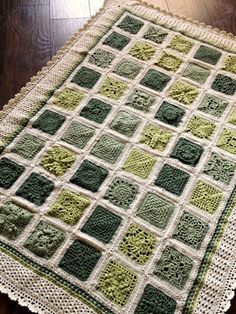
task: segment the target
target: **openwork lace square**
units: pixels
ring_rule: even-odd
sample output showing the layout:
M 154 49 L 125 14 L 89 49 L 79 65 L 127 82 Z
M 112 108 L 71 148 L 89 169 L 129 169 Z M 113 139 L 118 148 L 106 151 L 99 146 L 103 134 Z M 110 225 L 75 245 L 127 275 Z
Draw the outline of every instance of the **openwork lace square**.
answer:
M 127 101 L 125 104 L 134 108 L 141 111 L 148 112 L 153 104 L 155 100 L 154 96 L 151 95 L 143 91 L 138 89 L 134 89 L 134 90 L 130 96 L 129 96 Z

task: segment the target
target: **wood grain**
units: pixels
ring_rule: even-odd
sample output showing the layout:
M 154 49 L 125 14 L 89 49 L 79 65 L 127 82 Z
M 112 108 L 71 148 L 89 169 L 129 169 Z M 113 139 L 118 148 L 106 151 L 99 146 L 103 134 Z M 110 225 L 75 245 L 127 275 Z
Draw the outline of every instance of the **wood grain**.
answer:
M 64 43 L 76 31 L 81 27 L 88 17 L 96 13 L 103 0 L 0 0 L 0 107 L 16 94 L 25 83 L 29 81 Z M 236 0 L 147 0 L 145 1 L 163 9 L 172 11 L 173 13 L 192 18 L 235 34 L 236 36 Z M 24 307 L 19 306 L 17 302 L 12 301 L 4 294 L 0 294 L 0 314 L 30 314 L 30 311 Z M 233 299 L 232 305 L 227 314 L 236 314 L 236 298 Z

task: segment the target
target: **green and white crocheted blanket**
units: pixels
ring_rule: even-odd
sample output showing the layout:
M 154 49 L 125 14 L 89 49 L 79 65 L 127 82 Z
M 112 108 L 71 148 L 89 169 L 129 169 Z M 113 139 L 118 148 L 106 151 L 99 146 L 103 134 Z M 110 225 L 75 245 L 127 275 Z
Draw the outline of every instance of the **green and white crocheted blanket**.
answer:
M 48 65 L 7 105 L 1 114 L 0 135 L 0 290 L 36 312 L 44 314 L 99 313 L 150 314 L 196 313 L 201 314 L 224 313 L 229 306 L 236 280 L 235 248 L 236 244 L 236 109 L 235 105 L 236 83 L 236 41 L 233 36 L 152 8 L 136 0 L 108 0 L 98 14 L 64 46 Z

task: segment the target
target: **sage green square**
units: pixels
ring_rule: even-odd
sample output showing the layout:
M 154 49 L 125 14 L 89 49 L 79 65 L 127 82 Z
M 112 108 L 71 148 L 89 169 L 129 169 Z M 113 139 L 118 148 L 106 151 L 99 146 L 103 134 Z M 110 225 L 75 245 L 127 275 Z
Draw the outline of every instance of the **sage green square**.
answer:
M 29 133 L 25 133 L 25 134 L 21 136 L 12 149 L 12 152 L 17 154 L 29 160 L 33 159 L 37 153 L 39 153 L 42 149 L 45 144 L 45 141 L 37 136 L 33 135 Z

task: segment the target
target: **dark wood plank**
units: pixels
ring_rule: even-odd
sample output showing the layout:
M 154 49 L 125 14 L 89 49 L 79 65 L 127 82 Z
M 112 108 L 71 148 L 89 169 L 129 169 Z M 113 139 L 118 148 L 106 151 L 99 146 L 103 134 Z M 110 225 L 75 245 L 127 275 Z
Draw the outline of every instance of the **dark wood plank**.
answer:
M 53 55 L 64 45 L 67 40 L 85 24 L 88 19 L 89 18 L 78 18 L 76 19 L 52 19 L 50 22 L 51 28 L 50 26 L 51 36 L 51 54 Z

